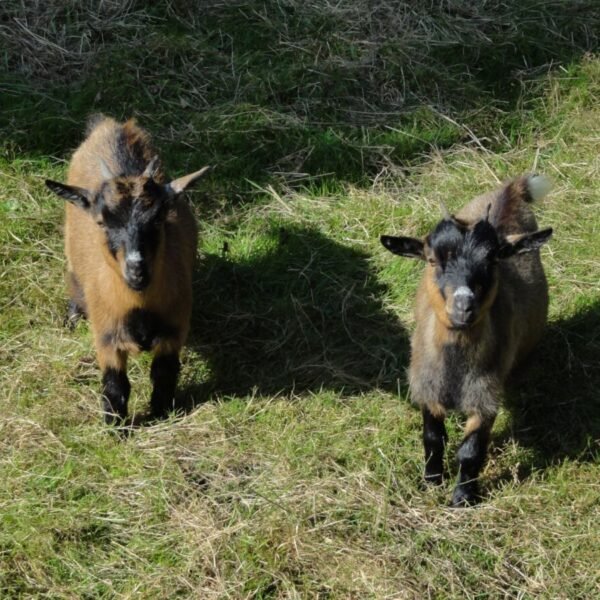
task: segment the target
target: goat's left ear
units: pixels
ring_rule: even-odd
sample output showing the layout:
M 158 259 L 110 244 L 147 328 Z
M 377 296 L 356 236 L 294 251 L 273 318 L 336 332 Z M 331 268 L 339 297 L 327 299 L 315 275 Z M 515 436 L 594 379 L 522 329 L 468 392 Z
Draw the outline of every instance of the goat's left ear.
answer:
M 380 238 L 381 243 L 386 249 L 395 254 L 406 257 L 412 258 L 425 259 L 423 241 L 415 238 L 405 237 L 400 237 L 383 235 Z
M 206 166 L 200 170 L 176 179 L 165 185 L 165 189 L 171 198 L 183 192 L 188 187 L 205 174 L 212 167 Z
M 59 196 L 77 206 L 85 210 L 90 209 L 90 201 L 94 198 L 90 191 L 80 187 L 63 184 L 52 180 L 45 180 L 45 185 L 52 191 Z
M 501 245 L 497 258 L 508 258 L 515 255 L 530 252 L 538 249 L 549 240 L 553 232 L 552 228 L 547 228 L 536 232 L 507 236 L 505 243 Z

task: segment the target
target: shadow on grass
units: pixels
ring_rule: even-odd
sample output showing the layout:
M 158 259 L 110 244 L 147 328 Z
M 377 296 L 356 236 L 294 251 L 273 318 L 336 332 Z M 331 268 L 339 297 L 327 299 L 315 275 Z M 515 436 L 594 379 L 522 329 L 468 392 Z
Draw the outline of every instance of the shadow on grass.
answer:
M 314 229 L 299 227 L 271 230 L 265 251 L 247 260 L 233 262 L 225 256 L 206 255 L 199 266 L 195 289 L 195 311 L 188 345 L 208 361 L 210 374 L 207 382 L 181 382 L 180 403 L 184 409 L 205 401 L 213 394 L 245 396 L 254 392 L 266 395 L 282 394 L 288 396 L 307 391 L 333 390 L 349 394 L 376 387 L 392 391 L 400 389 L 399 377 L 408 361 L 408 337 L 397 317 L 383 306 L 384 288 L 377 280 L 368 262 L 369 254 L 335 243 Z
M 518 103 L 522 81 L 544 75 L 555 61 L 565 64 L 579 60 L 585 51 L 595 49 L 597 16 L 592 3 L 519 1 L 476 5 L 421 2 L 370 2 L 367 16 L 362 2 L 349 2 L 343 7 L 297 2 L 175 2 L 148 8 L 147 3 L 135 2 L 117 19 L 101 2 L 97 19 L 91 19 L 88 6 L 73 6 L 51 18 L 58 3 L 49 3 L 48 13 L 12 0 L 2 12 L 5 73 L 0 73 L 0 132 L 5 143 L 18 155 L 65 157 L 82 139 L 86 116 L 98 110 L 122 119 L 135 114 L 154 136 L 170 171 L 184 172 L 205 164 L 219 165 L 218 175 L 209 180 L 213 190 L 226 196 L 253 191 L 246 180 L 262 183 L 282 177 L 291 184 L 299 178 L 323 177 L 362 184 L 387 167 L 421 161 L 432 147 L 447 147 L 470 138 L 465 129 L 448 123 L 436 110 L 464 121 L 483 140 L 496 136 L 500 109 L 514 122 L 506 129 L 519 130 L 524 123 Z M 26 21 L 35 35 L 27 37 L 17 25 Z M 91 44 L 89 58 L 78 45 Z
M 569 458 L 581 461 L 592 461 L 599 457 L 600 447 L 600 302 L 596 302 L 570 318 L 550 323 L 546 334 L 532 359 L 526 375 L 509 399 L 508 405 L 513 417 L 514 438 L 520 443 L 535 450 L 535 456 L 531 468 L 544 468 L 564 458 Z
M 492 487 L 496 488 L 504 481 L 525 481 L 534 470 L 543 470 L 564 459 L 582 462 L 594 462 L 600 455 L 600 336 L 600 302 L 596 302 L 573 316 L 550 323 L 543 338 L 526 365 L 517 373 L 508 387 L 506 406 L 511 415 L 511 422 L 504 430 L 495 435 L 492 444 L 492 453 L 504 440 L 513 439 L 524 447 L 534 451 L 528 460 L 520 461 L 517 473 L 502 473 L 495 478 Z

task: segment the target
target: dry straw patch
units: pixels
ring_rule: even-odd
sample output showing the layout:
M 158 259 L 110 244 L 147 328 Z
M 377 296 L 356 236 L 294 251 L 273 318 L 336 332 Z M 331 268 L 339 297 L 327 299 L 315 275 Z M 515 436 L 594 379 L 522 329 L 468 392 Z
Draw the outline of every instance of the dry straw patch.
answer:
M 84 74 L 104 47 L 114 41 L 115 37 L 122 39 L 129 38 L 132 43 L 142 33 L 141 28 L 149 22 L 142 10 L 135 11 L 135 0 L 74 1 L 70 0 L 7 0 L 1 9 L 0 38 L 7 61 L 6 67 L 28 77 L 51 81 L 72 79 L 74 74 Z

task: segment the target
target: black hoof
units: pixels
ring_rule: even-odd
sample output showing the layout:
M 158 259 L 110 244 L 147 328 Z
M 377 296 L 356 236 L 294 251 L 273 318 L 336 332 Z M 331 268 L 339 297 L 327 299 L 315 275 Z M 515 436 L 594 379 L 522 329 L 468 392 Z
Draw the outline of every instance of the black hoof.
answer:
M 104 403 L 104 420 L 107 425 L 115 426 L 119 426 L 124 424 L 127 417 L 127 409 L 116 410 L 108 403 Z
M 152 418 L 158 420 L 163 420 L 168 418 L 172 413 L 178 414 L 180 411 L 174 398 L 165 398 L 156 396 L 151 398 L 150 406 L 150 410 Z
M 160 421 L 168 419 L 170 412 L 167 410 L 162 410 L 164 409 L 157 410 L 151 409 L 150 416 L 150 420 L 155 421 Z
M 467 486 L 458 485 L 454 490 L 450 506 L 454 508 L 463 508 L 475 505 L 480 501 L 480 498 L 476 484 L 471 484 Z

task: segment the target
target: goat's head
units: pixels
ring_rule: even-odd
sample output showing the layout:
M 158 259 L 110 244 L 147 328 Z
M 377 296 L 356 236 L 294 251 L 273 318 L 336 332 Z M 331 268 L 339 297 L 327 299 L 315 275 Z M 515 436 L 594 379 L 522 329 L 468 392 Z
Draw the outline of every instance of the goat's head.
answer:
M 467 329 L 479 321 L 491 306 L 496 296 L 499 282 L 498 271 L 498 262 L 515 255 L 536 250 L 548 241 L 552 233 L 551 228 L 529 233 L 502 237 L 486 217 L 470 225 L 447 215 L 423 240 L 407 237 L 381 236 L 381 242 L 390 252 L 402 256 L 421 259 L 427 261 L 426 289 L 437 318 L 448 328 L 459 330 Z
M 207 171 L 208 167 L 165 184 L 159 183 L 154 179 L 157 169 L 157 161 L 155 157 L 149 164 L 142 175 L 132 176 L 120 176 L 105 180 L 96 192 L 87 189 L 47 180 L 46 185 L 55 193 L 91 215 L 100 229 L 104 230 L 107 254 L 117 265 L 126 284 L 134 291 L 143 291 L 150 283 L 156 260 L 164 235 L 164 225 L 173 199 Z

